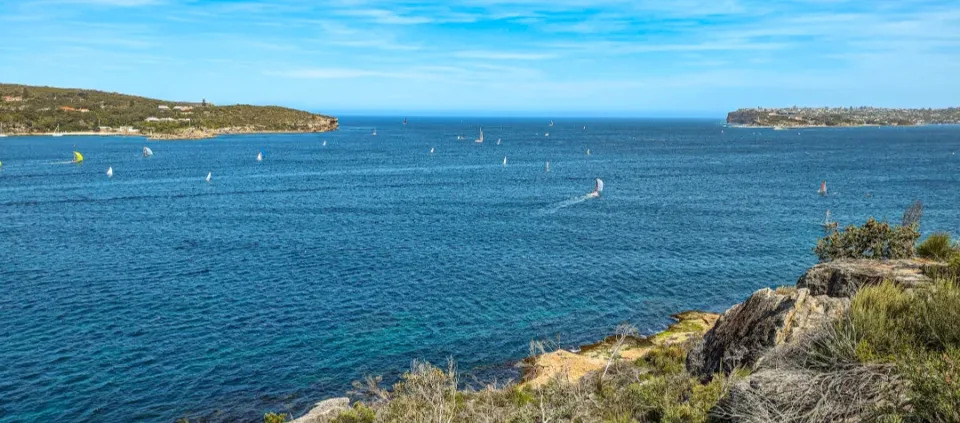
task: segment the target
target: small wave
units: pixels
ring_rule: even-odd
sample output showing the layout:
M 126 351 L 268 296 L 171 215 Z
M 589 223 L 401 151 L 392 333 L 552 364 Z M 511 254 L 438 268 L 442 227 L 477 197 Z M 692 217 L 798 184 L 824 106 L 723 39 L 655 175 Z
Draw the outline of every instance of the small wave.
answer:
M 552 214 L 556 212 L 561 209 L 565 208 L 582 203 L 591 199 L 594 199 L 600 197 L 593 193 L 589 193 L 581 196 L 571 198 L 551 205 L 540 211 L 540 215 Z

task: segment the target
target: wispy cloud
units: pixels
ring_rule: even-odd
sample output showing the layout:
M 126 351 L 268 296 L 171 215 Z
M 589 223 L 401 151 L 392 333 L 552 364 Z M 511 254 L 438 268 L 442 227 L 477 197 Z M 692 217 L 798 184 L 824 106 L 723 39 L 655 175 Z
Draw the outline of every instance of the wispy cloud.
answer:
M 525 52 L 495 51 L 482 51 L 473 50 L 469 51 L 461 51 L 454 53 L 454 56 L 461 58 L 485 60 L 520 61 L 535 61 L 559 58 L 559 54 L 551 53 Z

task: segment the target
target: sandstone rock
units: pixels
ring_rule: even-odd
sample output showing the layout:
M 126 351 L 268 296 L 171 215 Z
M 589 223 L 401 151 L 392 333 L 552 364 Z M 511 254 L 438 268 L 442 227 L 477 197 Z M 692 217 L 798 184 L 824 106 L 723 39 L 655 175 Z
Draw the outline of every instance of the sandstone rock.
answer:
M 804 288 L 809 289 L 811 295 L 827 295 L 833 297 L 852 297 L 860 287 L 867 285 L 873 285 L 888 279 L 908 288 L 931 281 L 922 273 L 925 266 L 936 265 L 917 260 L 897 260 L 883 261 L 862 259 L 864 260 L 840 260 L 818 264 L 809 269 L 798 281 L 797 288 Z
M 324 423 L 334 418 L 341 412 L 350 408 L 350 398 L 342 397 L 324 400 L 319 402 L 306 414 L 292 421 L 291 423 Z
M 778 345 L 795 340 L 842 314 L 849 307 L 849 299 L 810 295 L 808 289 L 779 289 L 775 291 L 768 288 L 757 291 L 745 301 L 726 311 L 698 345 L 688 354 L 687 367 L 691 374 L 706 380 L 718 372 L 728 373 L 738 366 L 750 367 L 756 364 L 766 352 Z

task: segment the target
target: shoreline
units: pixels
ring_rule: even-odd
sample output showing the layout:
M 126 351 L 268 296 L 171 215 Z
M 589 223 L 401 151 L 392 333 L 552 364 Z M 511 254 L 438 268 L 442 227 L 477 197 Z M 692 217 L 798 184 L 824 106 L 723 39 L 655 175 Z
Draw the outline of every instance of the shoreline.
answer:
M 24 137 L 47 137 L 70 136 L 92 136 L 115 137 L 136 137 L 145 138 L 148 140 L 187 140 L 213 138 L 222 135 L 249 135 L 272 134 L 302 134 L 334 132 L 339 127 L 329 130 L 311 131 L 274 130 L 256 131 L 222 131 L 217 130 L 205 131 L 197 131 L 193 134 L 169 134 L 163 133 L 159 134 L 104 132 L 89 131 L 61 132 L 57 135 L 48 132 L 36 133 L 7 133 L 5 138 Z

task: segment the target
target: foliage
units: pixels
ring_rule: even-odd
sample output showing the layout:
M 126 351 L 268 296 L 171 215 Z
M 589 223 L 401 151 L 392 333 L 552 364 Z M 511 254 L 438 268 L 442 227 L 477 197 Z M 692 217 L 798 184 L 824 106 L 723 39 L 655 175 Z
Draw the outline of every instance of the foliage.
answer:
M 264 416 L 264 423 L 285 423 L 288 419 L 288 415 L 284 413 L 266 413 Z
M 236 127 L 241 127 L 264 131 L 307 131 L 322 126 L 334 118 L 281 107 L 244 105 L 216 106 L 209 103 L 169 101 L 91 90 L 0 84 L 0 96 L 21 97 L 15 101 L 0 101 L 0 120 L 6 133 L 23 134 L 53 132 L 58 126 L 62 132 L 100 131 L 100 127 L 109 127 L 115 130 L 120 127 L 132 127 L 144 133 L 168 133 L 187 128 L 218 129 Z M 147 122 L 150 117 L 172 121 Z M 193 108 L 188 110 L 175 110 L 175 105 Z M 162 105 L 169 108 L 161 109 Z
M 331 423 L 374 423 L 376 418 L 376 411 L 360 402 L 356 402 L 352 409 L 340 413 Z
M 686 354 L 684 346 L 654 346 L 645 358 L 632 362 L 620 361 L 570 384 L 562 374 L 547 383 L 536 387 L 513 384 L 500 388 L 488 387 L 479 390 L 467 389 L 457 390 L 458 376 L 452 363 L 442 369 L 417 361 L 385 395 L 372 395 L 373 401 L 368 405 L 355 405 L 353 410 L 342 412 L 334 422 L 339 423 L 402 422 L 498 422 L 527 423 L 572 421 L 587 423 L 627 422 L 634 423 L 659 422 L 684 422 L 699 423 L 708 421 L 710 411 L 727 390 L 730 380 L 720 374 L 709 383 L 703 384 L 686 372 L 683 365 Z
M 918 226 L 922 217 L 923 213 L 923 206 L 922 201 L 918 200 L 913 203 L 904 211 L 901 222 L 901 226 L 907 227 L 910 226 Z
M 892 226 L 886 222 L 880 222 L 870 217 L 863 226 L 850 226 L 841 231 L 836 231 L 819 240 L 814 250 L 821 262 L 847 258 L 852 259 L 896 259 L 913 257 L 914 245 L 919 237 L 918 227 L 916 224 L 908 226 Z
M 924 258 L 941 261 L 947 261 L 959 253 L 957 247 L 953 245 L 949 233 L 942 232 L 931 235 L 917 246 L 917 255 Z

